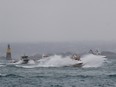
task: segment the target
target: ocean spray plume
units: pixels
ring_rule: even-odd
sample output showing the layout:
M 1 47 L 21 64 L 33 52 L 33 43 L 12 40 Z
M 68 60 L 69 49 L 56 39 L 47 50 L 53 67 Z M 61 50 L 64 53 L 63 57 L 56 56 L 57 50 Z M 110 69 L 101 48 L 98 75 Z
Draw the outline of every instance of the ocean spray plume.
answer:
M 84 56 L 81 58 L 81 59 L 83 63 L 83 67 L 98 67 L 102 66 L 102 65 L 106 60 L 105 56 L 106 58 L 106 56 L 97 55 L 89 54 Z
M 63 57 L 59 55 L 55 55 L 47 58 L 42 59 L 38 61 L 40 63 L 37 65 L 47 67 L 56 67 L 69 66 L 79 63 L 81 61 L 75 61 L 77 60 L 71 59 L 68 55 L 67 57 Z
M 105 56 L 98 55 L 88 54 L 89 55 L 84 55 L 81 59 L 81 61 L 76 61 L 78 60 L 71 59 L 71 57 L 67 56 L 68 57 L 63 57 L 59 55 L 56 55 L 45 58 L 43 58 L 37 61 L 38 62 L 34 65 L 28 65 L 30 66 L 26 65 L 22 65 L 24 66 L 21 65 L 21 67 L 25 68 L 29 68 L 42 67 L 61 67 L 68 66 L 72 66 L 79 63 L 83 63 L 83 67 L 82 65 L 83 68 L 92 67 L 98 67 L 102 66 L 102 65 L 106 59 Z

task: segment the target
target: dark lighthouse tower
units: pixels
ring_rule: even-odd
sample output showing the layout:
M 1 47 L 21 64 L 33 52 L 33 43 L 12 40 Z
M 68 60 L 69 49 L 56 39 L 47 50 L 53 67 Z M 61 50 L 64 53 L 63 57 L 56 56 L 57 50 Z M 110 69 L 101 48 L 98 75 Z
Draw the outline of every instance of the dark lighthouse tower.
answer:
M 9 43 L 8 46 L 6 54 L 6 60 L 12 60 L 11 54 L 11 50 L 10 45 Z

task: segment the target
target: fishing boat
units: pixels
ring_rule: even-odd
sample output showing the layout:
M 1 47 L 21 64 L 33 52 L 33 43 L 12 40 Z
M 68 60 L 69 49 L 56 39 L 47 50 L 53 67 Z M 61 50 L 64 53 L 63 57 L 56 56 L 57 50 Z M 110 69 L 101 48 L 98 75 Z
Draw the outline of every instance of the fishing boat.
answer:
M 29 60 L 29 57 L 24 55 L 24 56 L 21 57 L 22 63 L 20 64 L 28 64 Z
M 75 64 L 71 66 L 75 67 L 79 67 L 83 66 L 83 64 L 80 58 L 80 55 L 75 54 L 73 55 L 72 55 L 71 59 L 76 60 L 74 61 L 79 61 Z

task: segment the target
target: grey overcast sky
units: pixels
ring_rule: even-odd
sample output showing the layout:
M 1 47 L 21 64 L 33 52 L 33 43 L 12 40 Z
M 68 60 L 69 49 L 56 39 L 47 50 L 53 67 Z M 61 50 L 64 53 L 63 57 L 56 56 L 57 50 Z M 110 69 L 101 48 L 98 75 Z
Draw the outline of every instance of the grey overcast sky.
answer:
M 0 0 L 0 42 L 50 42 L 63 42 L 67 41 L 71 42 L 80 41 L 116 41 L 116 0 Z

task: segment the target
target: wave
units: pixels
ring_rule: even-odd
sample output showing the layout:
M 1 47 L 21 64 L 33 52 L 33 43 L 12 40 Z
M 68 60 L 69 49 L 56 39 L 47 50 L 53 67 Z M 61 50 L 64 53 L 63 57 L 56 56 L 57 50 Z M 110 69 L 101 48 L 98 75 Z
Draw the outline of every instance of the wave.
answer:
M 108 76 L 112 78 L 116 78 L 116 74 L 112 74 L 108 75 Z
M 57 76 L 51 75 L 52 76 L 46 75 L 48 76 L 44 75 L 36 75 L 38 76 L 33 76 L 30 78 L 55 78 L 60 79 L 65 78 L 69 79 L 67 78 L 84 78 L 82 79 L 87 78 L 94 78 L 98 77 L 98 78 L 102 76 L 98 75 L 55 75 Z
M 3 64 L 1 65 L 0 66 L 0 67 L 4 67 L 6 65 Z
M 71 59 L 68 55 L 67 57 L 63 57 L 59 55 L 55 55 L 47 58 L 44 58 L 40 60 L 38 60 L 38 66 L 43 67 L 57 67 L 70 66 L 76 64 L 81 63 L 81 61 L 77 61 L 73 59 Z
M 83 67 L 85 68 L 92 67 L 99 67 L 103 65 L 103 63 L 107 61 L 106 57 L 105 59 L 106 56 L 98 55 L 89 54 L 84 56 L 81 58 L 81 59 L 83 63 Z
M 0 77 L 6 77 L 19 78 L 23 78 L 23 77 L 18 75 L 12 74 L 0 74 Z
M 70 58 L 70 56 L 65 57 L 59 56 L 61 55 L 56 55 L 45 58 L 43 58 L 39 60 L 38 60 L 36 64 L 33 63 L 32 65 L 15 65 L 18 67 L 29 68 L 44 67 L 61 67 L 68 66 L 72 66 L 76 64 L 83 63 L 83 67 L 82 65 L 83 68 L 94 67 L 98 67 L 102 66 L 104 62 L 106 62 L 107 59 L 105 58 L 106 56 L 97 55 L 89 54 L 87 55 L 83 55 L 85 56 L 81 57 L 81 61 L 78 61 Z M 31 62 L 32 64 L 32 61 Z
M 13 64 L 22 64 L 23 62 L 24 61 L 20 60 L 19 61 L 15 63 L 10 63 Z M 35 64 L 34 60 L 29 60 L 28 64 Z

